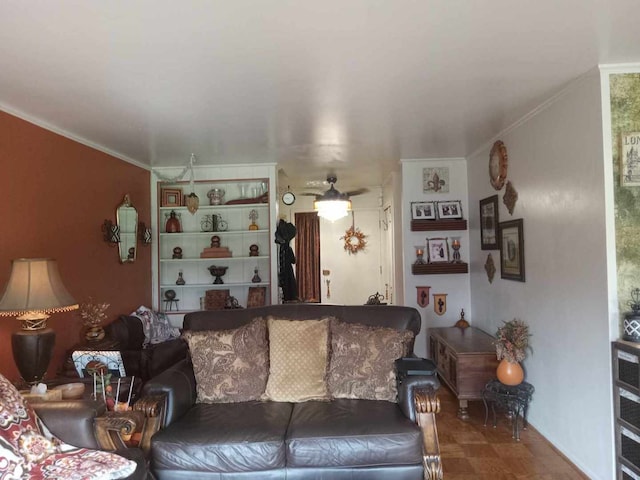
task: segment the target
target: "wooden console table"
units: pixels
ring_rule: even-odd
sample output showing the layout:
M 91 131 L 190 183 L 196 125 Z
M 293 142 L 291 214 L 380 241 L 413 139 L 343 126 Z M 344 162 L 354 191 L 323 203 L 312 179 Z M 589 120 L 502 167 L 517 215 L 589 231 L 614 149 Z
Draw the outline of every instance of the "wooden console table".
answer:
M 429 346 L 429 355 L 436 365 L 438 373 L 441 379 L 453 392 L 459 400 L 458 416 L 462 419 L 468 419 L 468 400 L 482 400 L 482 391 L 488 381 L 495 377 L 498 363 L 494 343 L 495 338 L 481 330 L 473 327 L 463 329 L 455 327 L 448 328 L 432 328 L 428 330 Z

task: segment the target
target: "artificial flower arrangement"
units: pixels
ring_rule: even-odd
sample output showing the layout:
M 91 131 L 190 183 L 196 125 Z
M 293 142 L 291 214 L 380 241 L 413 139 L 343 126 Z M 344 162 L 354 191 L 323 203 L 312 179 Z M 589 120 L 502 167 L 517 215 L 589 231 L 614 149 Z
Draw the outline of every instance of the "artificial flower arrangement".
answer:
M 528 325 L 521 320 L 515 319 L 504 323 L 505 324 L 497 329 L 496 336 L 497 338 L 495 342 L 497 358 L 499 360 L 505 359 L 509 362 L 514 363 L 522 362 L 526 357 L 527 350 L 533 351 L 529 344 L 529 337 L 531 336 Z
M 110 305 L 107 303 L 100 303 L 94 302 L 92 298 L 89 298 L 89 301 L 80 304 L 78 314 L 82 319 L 83 323 L 88 330 L 85 335 L 86 339 L 90 341 L 95 341 L 102 340 L 106 334 L 100 325 L 107 317 L 105 312 Z

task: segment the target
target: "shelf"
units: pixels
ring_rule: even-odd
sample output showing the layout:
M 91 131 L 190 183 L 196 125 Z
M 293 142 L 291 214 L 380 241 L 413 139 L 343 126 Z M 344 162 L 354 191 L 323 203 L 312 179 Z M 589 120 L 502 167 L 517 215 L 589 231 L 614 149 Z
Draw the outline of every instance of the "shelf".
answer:
M 216 262 L 232 260 L 231 261 L 241 260 L 268 259 L 270 256 L 236 256 L 234 257 L 223 257 L 201 258 L 193 258 L 171 259 L 160 259 L 160 262 L 165 263 L 165 262 L 170 263 L 191 262 L 200 263 L 204 262 L 209 263 Z
M 175 289 L 179 288 L 181 289 L 188 288 L 199 289 L 203 288 L 216 289 L 227 289 L 231 287 L 256 286 L 269 286 L 269 282 L 261 282 L 257 283 L 251 282 L 237 282 L 229 283 L 225 282 L 224 284 L 215 284 L 211 283 L 199 284 L 187 284 L 183 285 L 169 284 L 161 284 L 160 287 L 162 289 Z
M 412 264 L 411 269 L 412 274 L 417 275 L 449 274 L 463 274 L 468 273 L 468 263 L 428 263 L 418 265 Z
M 246 203 L 248 204 L 225 205 L 200 205 L 197 211 L 224 210 L 243 209 L 261 207 L 268 208 L 270 204 L 266 203 Z M 174 210 L 177 212 L 188 212 L 187 206 L 173 207 L 165 207 L 163 206 L 158 208 L 161 211 L 169 211 Z
M 411 231 L 436 231 L 459 230 L 467 230 L 467 220 L 463 219 L 452 219 L 450 220 L 412 220 L 410 225 Z
M 263 229 L 258 230 L 248 230 L 226 231 L 214 231 L 204 232 L 200 231 L 196 232 L 184 232 L 174 233 L 160 232 L 161 237 L 167 236 L 171 237 L 184 236 L 204 236 L 208 237 L 213 235 L 224 236 L 230 236 L 252 234 L 268 234 L 270 230 Z

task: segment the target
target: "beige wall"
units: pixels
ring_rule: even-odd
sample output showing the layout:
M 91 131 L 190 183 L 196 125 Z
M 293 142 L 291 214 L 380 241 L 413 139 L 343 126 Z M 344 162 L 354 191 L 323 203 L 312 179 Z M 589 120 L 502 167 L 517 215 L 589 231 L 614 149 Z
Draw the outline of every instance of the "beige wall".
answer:
M 493 284 L 489 284 L 483 267 L 488 252 L 480 250 L 478 201 L 496 193 L 490 185 L 487 172 L 490 144 L 468 159 L 469 197 L 471 207 L 471 299 L 474 325 L 493 334 L 503 321 L 519 318 L 530 325 L 533 352 L 525 361 L 526 378 L 536 389 L 530 409 L 530 423 L 593 479 L 613 479 L 612 409 L 605 226 L 604 162 L 600 81 L 598 71 L 570 85 L 564 92 L 500 137 L 507 147 L 509 160 L 508 177 L 518 192 L 519 198 L 512 217 L 502 203 L 503 189 L 500 193 L 500 221 L 522 218 L 524 222 L 526 283 L 500 279 L 499 267 Z M 499 251 L 493 251 L 494 260 L 499 261 Z

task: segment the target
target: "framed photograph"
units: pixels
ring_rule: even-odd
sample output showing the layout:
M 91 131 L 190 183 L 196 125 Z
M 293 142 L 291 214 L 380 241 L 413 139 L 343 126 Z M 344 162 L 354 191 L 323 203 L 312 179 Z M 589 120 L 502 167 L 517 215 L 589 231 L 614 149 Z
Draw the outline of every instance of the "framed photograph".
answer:
M 436 220 L 436 209 L 435 202 L 431 201 L 426 202 L 411 202 L 411 208 L 412 220 Z
M 177 207 L 182 206 L 182 200 L 183 202 L 182 193 L 182 189 L 178 188 L 161 188 L 161 207 Z
M 499 224 L 500 257 L 501 269 L 501 278 L 511 280 L 525 282 L 525 276 L 524 242 L 523 231 L 523 219 L 518 219 L 505 222 Z
M 427 243 L 428 263 L 444 263 L 449 262 L 449 253 L 448 238 L 427 238 Z
M 423 193 L 449 193 L 449 167 L 428 167 L 423 169 Z
M 498 240 L 499 209 L 498 204 L 498 195 L 493 195 L 493 196 L 480 200 L 480 221 L 481 243 L 481 250 L 495 250 L 499 249 Z
M 621 186 L 640 186 L 640 132 L 635 133 L 622 134 L 621 139 L 620 165 L 621 181 Z
M 461 201 L 456 200 L 454 201 L 447 201 L 437 202 L 438 218 L 442 220 L 447 219 L 462 219 L 462 210 Z

